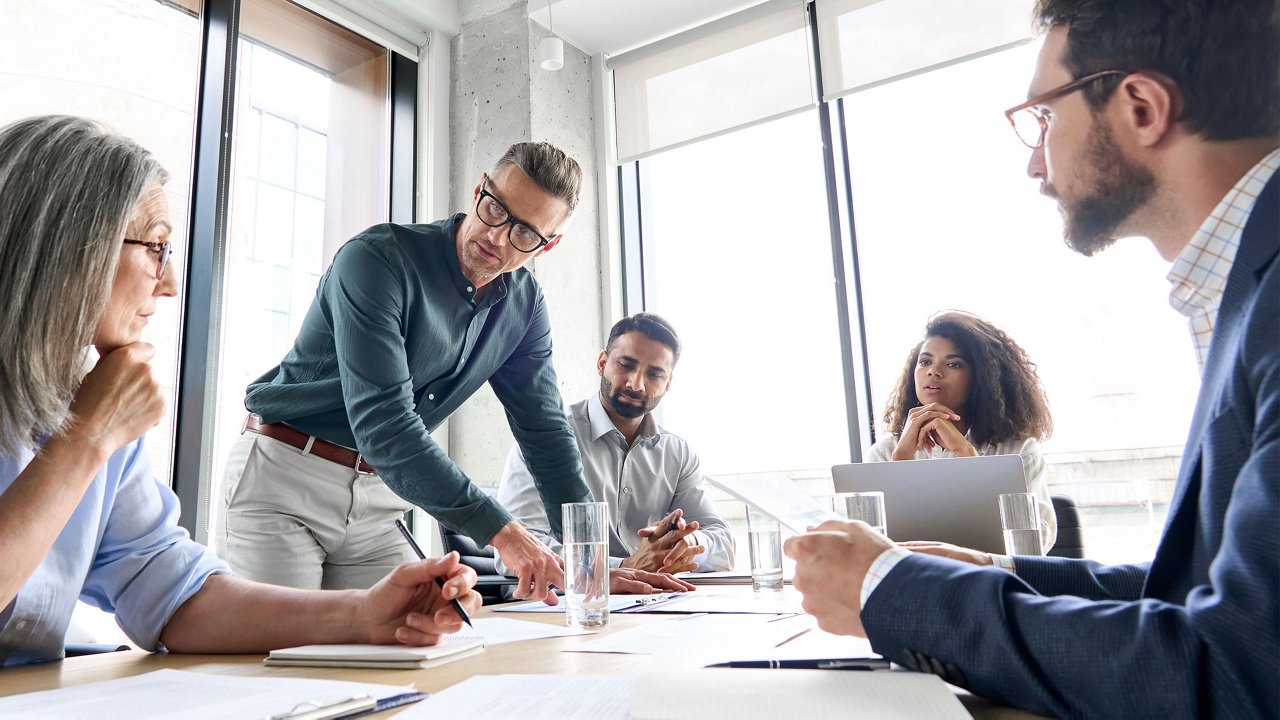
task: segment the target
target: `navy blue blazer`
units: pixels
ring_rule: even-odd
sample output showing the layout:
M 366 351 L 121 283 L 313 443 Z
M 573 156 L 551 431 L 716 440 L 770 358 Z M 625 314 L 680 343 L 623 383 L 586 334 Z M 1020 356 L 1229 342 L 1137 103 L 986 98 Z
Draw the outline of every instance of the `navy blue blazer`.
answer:
M 1107 567 L 1091 561 L 1056 558 L 1016 558 L 1017 574 L 917 554 L 902 560 L 874 591 L 860 616 L 874 649 L 892 660 L 942 677 L 991 700 L 1037 712 L 1066 717 L 1166 718 L 1193 717 L 1280 717 L 1280 263 L 1275 262 L 1280 242 L 1280 177 L 1277 173 L 1266 186 L 1250 216 L 1224 292 L 1168 519 L 1152 563 Z

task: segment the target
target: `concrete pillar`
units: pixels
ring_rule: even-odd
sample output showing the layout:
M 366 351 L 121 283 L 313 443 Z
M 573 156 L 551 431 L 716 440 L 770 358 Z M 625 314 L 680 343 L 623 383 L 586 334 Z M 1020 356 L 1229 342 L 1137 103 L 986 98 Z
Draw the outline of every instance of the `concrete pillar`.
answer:
M 527 265 L 543 287 L 552 319 L 555 364 L 565 404 L 579 401 L 599 386 L 594 361 L 602 343 L 600 248 L 597 215 L 595 138 L 592 114 L 591 58 L 566 42 L 564 67 L 555 73 L 540 69 L 536 55 L 539 42 L 548 32 L 527 18 L 525 0 L 477 0 L 460 4 L 464 28 L 452 43 L 452 80 L 450 116 L 451 156 L 451 198 L 455 211 L 468 211 L 474 188 L 481 176 L 514 141 L 543 140 L 558 146 L 579 162 L 584 172 L 583 192 L 576 215 L 559 246 Z M 449 420 L 449 449 L 454 460 L 479 485 L 497 485 L 513 440 L 500 403 L 486 385 Z

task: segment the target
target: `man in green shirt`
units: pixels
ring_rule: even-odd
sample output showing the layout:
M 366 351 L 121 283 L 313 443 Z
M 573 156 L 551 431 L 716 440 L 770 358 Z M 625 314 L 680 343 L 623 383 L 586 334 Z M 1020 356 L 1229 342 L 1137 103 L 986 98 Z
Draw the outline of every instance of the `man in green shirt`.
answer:
M 550 322 L 540 286 L 522 265 L 555 247 L 578 199 L 582 174 L 576 162 L 547 143 L 516 143 L 474 189 L 472 212 L 427 225 L 377 225 L 346 242 L 323 277 L 294 345 L 281 363 L 249 386 L 245 403 L 251 413 L 229 459 L 222 554 L 236 572 L 257 580 L 296 587 L 368 587 L 410 555 L 392 521 L 413 504 L 482 543 L 491 543 L 519 582 L 515 597 L 555 599 L 547 586 L 562 583 L 561 561 L 492 499 L 477 488 L 428 434 L 487 381 L 504 407 L 513 433 L 527 457 L 550 517 L 558 520 L 560 503 L 590 501 L 575 440 L 565 420 L 551 357 Z M 670 587 L 675 579 L 650 573 L 618 578 L 619 590 L 643 591 L 650 583 Z

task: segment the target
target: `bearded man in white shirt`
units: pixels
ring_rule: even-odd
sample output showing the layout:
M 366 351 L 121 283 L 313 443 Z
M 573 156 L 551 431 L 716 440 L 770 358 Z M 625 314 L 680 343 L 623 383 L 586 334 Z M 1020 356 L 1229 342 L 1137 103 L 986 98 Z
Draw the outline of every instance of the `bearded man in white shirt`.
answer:
M 703 483 L 699 459 L 683 439 L 659 427 L 652 413 L 669 389 L 681 349 L 679 337 L 665 319 L 650 313 L 639 313 L 616 322 L 596 362 L 601 381 L 599 392 L 571 407 L 567 414 L 581 453 L 587 484 L 596 502 L 608 502 L 611 516 L 610 565 L 655 572 L 722 571 L 732 567 L 735 546 L 728 525 L 716 512 Z M 545 509 L 518 445 L 511 450 L 498 493 L 498 501 L 526 528 L 557 552 L 561 543 L 552 535 Z

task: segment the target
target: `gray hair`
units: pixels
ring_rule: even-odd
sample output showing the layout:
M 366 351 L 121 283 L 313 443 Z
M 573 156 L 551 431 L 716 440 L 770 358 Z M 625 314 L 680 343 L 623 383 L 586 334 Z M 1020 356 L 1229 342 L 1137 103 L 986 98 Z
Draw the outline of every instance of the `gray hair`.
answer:
M 59 431 L 82 377 L 84 355 L 109 298 L 126 227 L 144 193 L 168 177 L 149 151 L 91 120 L 67 116 L 43 116 L 21 120 L 0 129 L 0 284 L 6 298 L 0 306 L 0 456 L 10 457 Z
M 495 165 L 492 174 L 496 175 L 505 167 L 514 165 L 524 172 L 536 185 L 549 194 L 566 202 L 570 216 L 577 207 L 582 183 L 582 173 L 579 164 L 560 149 L 546 142 L 521 142 L 512 145 Z

